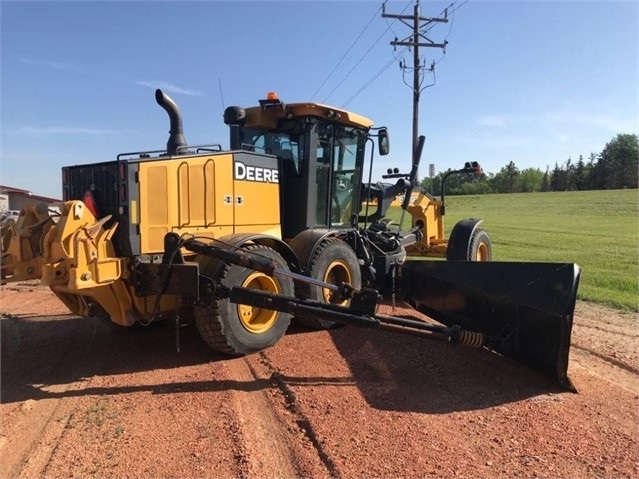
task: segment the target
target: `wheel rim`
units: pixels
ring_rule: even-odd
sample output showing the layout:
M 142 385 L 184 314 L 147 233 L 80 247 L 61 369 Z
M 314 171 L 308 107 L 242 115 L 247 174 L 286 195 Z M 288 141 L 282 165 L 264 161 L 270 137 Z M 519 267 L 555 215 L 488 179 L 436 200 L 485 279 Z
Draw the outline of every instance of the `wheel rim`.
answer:
M 279 313 L 276 311 L 255 307 L 249 305 L 237 304 L 237 310 L 238 316 L 244 328 L 253 333 L 263 333 L 272 327 L 276 320 Z M 276 294 L 282 293 L 279 283 L 275 279 L 258 272 L 252 272 L 240 286 L 247 288 L 254 289 Z
M 482 242 L 478 245 L 476 256 L 476 261 L 489 261 L 489 253 L 488 246 L 486 243 Z
M 341 260 L 335 260 L 327 268 L 322 281 L 339 286 L 343 283 L 351 283 L 352 281 L 350 270 L 347 263 Z M 347 304 L 348 300 L 339 301 L 338 298 L 333 297 L 333 291 L 327 288 L 323 288 L 322 293 L 324 301 L 328 303 L 343 305 Z

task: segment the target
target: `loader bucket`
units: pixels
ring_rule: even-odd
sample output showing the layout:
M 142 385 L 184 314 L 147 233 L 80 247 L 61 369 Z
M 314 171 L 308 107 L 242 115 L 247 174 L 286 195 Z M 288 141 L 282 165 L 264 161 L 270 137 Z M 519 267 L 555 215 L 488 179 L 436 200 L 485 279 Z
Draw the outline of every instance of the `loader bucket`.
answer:
M 557 380 L 562 387 L 577 392 L 567 374 L 573 315 L 580 272 L 580 268 L 574 264 L 500 262 L 429 261 L 409 260 L 402 265 L 401 274 L 405 288 L 405 298 L 413 307 L 446 326 L 458 325 L 465 329 L 483 333 L 486 347 Z

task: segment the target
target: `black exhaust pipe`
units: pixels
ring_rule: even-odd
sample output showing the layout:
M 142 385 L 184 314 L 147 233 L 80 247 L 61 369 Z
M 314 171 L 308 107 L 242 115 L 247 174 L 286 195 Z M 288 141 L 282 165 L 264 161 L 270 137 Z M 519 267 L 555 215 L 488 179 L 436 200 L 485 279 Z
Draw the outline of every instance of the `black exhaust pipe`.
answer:
M 158 88 L 155 93 L 156 102 L 167 112 L 170 120 L 170 135 L 167 144 L 167 155 L 178 155 L 178 149 L 187 145 L 183 132 L 182 117 L 178 107 L 174 100 L 164 93 Z

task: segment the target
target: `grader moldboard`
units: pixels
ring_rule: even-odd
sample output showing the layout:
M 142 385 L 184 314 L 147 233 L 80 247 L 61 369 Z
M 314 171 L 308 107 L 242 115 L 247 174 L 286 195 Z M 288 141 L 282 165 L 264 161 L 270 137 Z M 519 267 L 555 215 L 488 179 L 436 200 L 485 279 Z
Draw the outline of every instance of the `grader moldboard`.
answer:
M 63 201 L 59 216 L 53 217 L 43 205 L 28 205 L 3 236 L 2 283 L 40 278 L 74 314 L 84 317 L 102 316 L 124 327 L 166 319 L 193 318 L 202 339 L 217 351 L 238 357 L 272 346 L 284 335 L 292 318 L 313 328 L 328 328 L 338 323 L 411 334 L 487 349 L 516 360 L 551 377 L 566 389 L 575 390 L 567 375 L 572 321 L 580 270 L 575 264 L 492 262 L 490 240 L 477 218 L 457 222 L 448 239 L 444 237 L 444 201 L 423 193 L 411 200 L 424 140 L 421 136 L 409 174 L 391 170 L 386 177 L 396 183 L 371 182 L 375 151 L 371 146 L 367 169 L 366 147 L 376 141 L 380 156 L 389 153 L 389 133 L 358 114 L 316 103 L 283 104 L 272 92 L 254 108 L 228 107 L 223 114 L 230 131 L 230 151 L 218 145 L 187 145 L 178 108 L 173 100 L 157 89 L 156 101 L 169 115 L 170 135 L 165 149 L 121 154 L 113 161 L 62 168 Z M 375 313 L 382 297 L 405 302 L 440 324 Z M 384 216 L 396 196 L 403 195 L 402 214 L 409 213 L 412 225 L 404 233 Z M 456 173 L 472 173 L 480 167 L 473 162 Z

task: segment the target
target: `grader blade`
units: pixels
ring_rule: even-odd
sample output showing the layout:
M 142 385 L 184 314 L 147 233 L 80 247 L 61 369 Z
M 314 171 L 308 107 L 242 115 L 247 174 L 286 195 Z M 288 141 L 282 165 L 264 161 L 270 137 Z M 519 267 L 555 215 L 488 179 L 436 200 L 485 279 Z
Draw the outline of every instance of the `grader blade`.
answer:
M 577 392 L 567 374 L 573 316 L 580 273 L 580 268 L 574 264 L 440 261 L 422 261 L 410 260 L 402 265 L 401 273 L 405 287 L 405 298 L 413 307 L 439 322 L 448 326 L 456 324 L 467 330 L 481 332 L 485 337 L 485 344 L 489 349 L 508 357 L 557 380 L 562 387 Z

